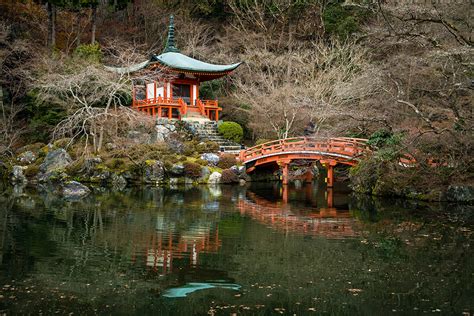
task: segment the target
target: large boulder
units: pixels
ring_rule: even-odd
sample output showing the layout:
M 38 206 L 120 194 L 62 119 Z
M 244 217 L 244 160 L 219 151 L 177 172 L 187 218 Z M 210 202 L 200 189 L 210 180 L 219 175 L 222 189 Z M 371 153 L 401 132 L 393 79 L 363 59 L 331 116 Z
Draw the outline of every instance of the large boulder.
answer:
M 169 137 L 170 134 L 176 131 L 176 126 L 173 124 L 167 123 L 164 123 L 156 125 L 155 129 L 156 131 L 156 141 L 158 142 L 162 142 L 166 141 Z
M 26 183 L 27 181 L 25 174 L 24 176 L 24 171 L 26 168 L 26 167 L 15 165 L 12 170 L 10 179 L 12 184 L 17 184 Z
M 164 182 L 163 181 L 165 177 L 165 170 L 164 165 L 161 161 L 153 160 L 147 160 L 145 165 L 144 172 L 144 176 L 143 181 L 146 183 L 152 183 L 156 184 L 162 182 Z
M 61 193 L 65 198 L 70 199 L 78 199 L 86 196 L 90 193 L 90 189 L 86 186 L 76 181 L 69 181 L 65 183 L 64 184 L 61 189 Z
M 181 154 L 184 152 L 185 148 L 184 142 L 183 141 L 178 133 L 171 133 L 173 134 L 169 134 L 167 139 L 166 143 L 170 150 L 176 153 Z
M 70 163 L 71 165 L 72 160 L 68 153 L 64 149 L 60 148 L 59 149 L 53 150 L 47 153 L 47 154 L 43 162 L 40 166 L 40 172 L 43 173 L 48 173 L 54 170 L 63 169 L 69 165 Z
M 209 165 L 217 166 L 220 160 L 220 158 L 217 154 L 211 153 L 203 153 L 200 158 L 203 160 L 207 161 Z
M 208 180 L 208 184 L 213 184 L 211 185 L 219 184 L 221 180 L 222 174 L 218 172 L 215 171 L 210 175 Z
M 245 174 L 245 166 L 239 166 L 235 165 L 230 168 L 236 175 L 241 176 L 244 172 Z
M 17 157 L 17 161 L 18 161 L 22 164 L 30 164 L 36 160 L 37 158 L 35 154 L 31 151 L 26 151 L 22 153 Z

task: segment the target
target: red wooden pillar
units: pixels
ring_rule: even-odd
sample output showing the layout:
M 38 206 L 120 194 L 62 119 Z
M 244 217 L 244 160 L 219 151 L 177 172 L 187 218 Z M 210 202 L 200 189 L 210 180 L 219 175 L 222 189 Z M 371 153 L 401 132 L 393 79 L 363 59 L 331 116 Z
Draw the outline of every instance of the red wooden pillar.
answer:
M 334 175 L 334 171 L 333 169 L 334 167 L 330 165 L 328 165 L 327 178 L 327 186 L 329 187 L 333 187 L 333 183 L 334 179 L 333 180 Z
M 218 121 L 219 119 L 219 111 L 217 110 L 215 110 L 215 120 Z
M 306 173 L 305 172 L 305 177 L 304 182 L 307 183 L 312 183 L 313 179 L 313 174 L 311 170 L 312 169 L 308 169 Z
M 333 187 L 334 181 L 334 166 L 336 166 L 337 162 L 333 160 L 329 160 L 331 161 L 321 161 L 322 165 L 327 168 L 327 172 L 326 183 L 328 188 L 331 187 Z
M 160 119 L 162 115 L 161 111 L 162 113 L 162 109 L 159 105 L 158 110 L 158 116 Z
M 288 202 L 288 186 L 286 185 L 285 184 L 282 188 L 282 199 L 284 204 L 287 204 Z
M 172 119 L 172 107 L 168 107 L 168 119 Z
M 289 182 L 289 164 L 288 162 L 284 162 L 282 167 L 282 181 L 283 185 L 287 185 Z
M 332 162 L 328 163 L 327 176 L 327 187 L 333 187 L 334 181 L 334 167 L 336 164 L 335 162 L 331 161 Z
M 331 188 L 327 188 L 326 194 L 327 204 L 327 208 L 333 208 L 333 189 Z

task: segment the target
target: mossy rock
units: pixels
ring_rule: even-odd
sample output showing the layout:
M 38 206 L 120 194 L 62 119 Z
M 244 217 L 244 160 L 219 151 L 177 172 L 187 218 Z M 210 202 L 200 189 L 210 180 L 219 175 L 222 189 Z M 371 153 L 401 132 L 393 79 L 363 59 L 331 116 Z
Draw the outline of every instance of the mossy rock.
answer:
M 38 175 L 39 171 L 39 166 L 37 165 L 29 165 L 24 171 L 24 175 L 28 178 L 32 178 Z
M 46 144 L 39 142 L 37 143 L 29 144 L 24 146 L 20 148 L 15 152 L 20 153 L 22 153 L 28 151 L 30 151 L 34 153 L 39 153 L 42 148 L 46 146 Z

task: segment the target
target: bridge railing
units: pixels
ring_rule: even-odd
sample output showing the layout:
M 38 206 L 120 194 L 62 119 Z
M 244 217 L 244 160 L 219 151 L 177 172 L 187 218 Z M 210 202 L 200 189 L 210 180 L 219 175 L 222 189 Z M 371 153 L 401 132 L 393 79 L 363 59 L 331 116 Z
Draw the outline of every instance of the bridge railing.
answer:
M 357 158 L 371 151 L 366 139 L 341 137 L 337 138 L 324 138 L 302 137 L 296 137 L 294 138 L 289 138 L 272 141 L 255 146 L 242 151 L 239 156 L 240 161 L 245 162 L 256 159 L 263 156 L 287 152 L 315 152 L 315 151 L 342 155 Z

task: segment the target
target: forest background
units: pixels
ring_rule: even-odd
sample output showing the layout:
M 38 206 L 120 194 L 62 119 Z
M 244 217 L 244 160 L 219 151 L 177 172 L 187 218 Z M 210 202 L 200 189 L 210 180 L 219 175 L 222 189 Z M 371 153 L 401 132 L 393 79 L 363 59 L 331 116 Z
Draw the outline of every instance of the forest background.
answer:
M 137 125 L 151 124 L 147 119 L 127 110 L 130 103 L 130 80 L 115 77 L 104 69 L 103 65 L 124 66 L 147 60 L 152 53 L 160 53 L 164 46 L 170 14 L 175 16 L 177 45 L 183 54 L 214 63 L 244 62 L 232 76 L 204 84 L 200 92 L 203 98 L 218 98 L 224 112 L 222 118 L 242 124 L 248 144 L 309 133 L 318 136 L 368 137 L 378 153 L 354 169 L 354 183 L 362 191 L 382 191 L 415 183 L 420 188 L 473 183 L 473 66 L 471 2 L 467 0 L 414 1 L 239 0 L 160 1 L 156 0 L 0 0 L 0 52 L 2 96 L 0 126 L 0 155 L 11 156 L 25 144 L 50 142 L 68 136 L 73 129 L 78 136 L 89 135 L 96 151 L 102 142 L 113 141 L 126 147 L 119 136 Z M 420 163 L 416 169 L 399 168 L 399 156 L 411 154 Z M 104 114 L 104 109 L 114 109 Z

